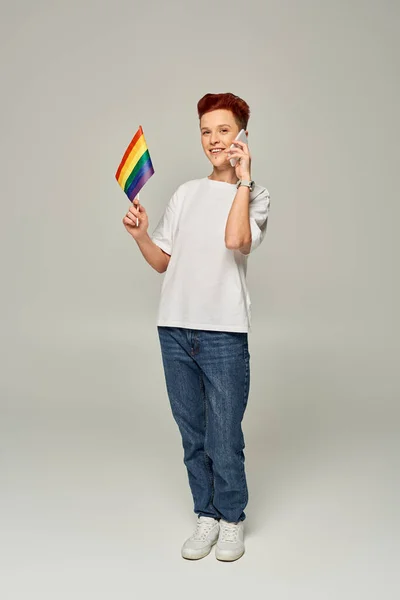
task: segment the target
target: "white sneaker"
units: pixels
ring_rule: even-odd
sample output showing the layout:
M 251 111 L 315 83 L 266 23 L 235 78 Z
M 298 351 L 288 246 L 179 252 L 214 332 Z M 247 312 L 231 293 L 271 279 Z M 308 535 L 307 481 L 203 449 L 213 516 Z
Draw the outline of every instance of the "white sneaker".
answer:
M 192 559 L 199 559 L 204 557 L 209 554 L 213 545 L 217 541 L 219 533 L 219 520 L 205 516 L 199 516 L 197 520 L 196 528 L 191 537 L 186 540 L 182 547 L 181 552 L 183 558 Z
M 244 541 L 244 524 L 243 520 L 236 523 L 234 522 L 228 522 L 221 518 L 219 522 L 220 526 L 219 538 L 216 546 L 215 555 L 218 560 L 227 561 L 232 561 L 238 559 L 243 555 L 245 550 Z

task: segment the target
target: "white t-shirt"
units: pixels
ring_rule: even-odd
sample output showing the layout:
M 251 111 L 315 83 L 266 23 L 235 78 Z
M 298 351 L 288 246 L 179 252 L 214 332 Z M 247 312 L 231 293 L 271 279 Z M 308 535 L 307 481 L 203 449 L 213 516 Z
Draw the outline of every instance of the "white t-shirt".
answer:
M 179 186 L 169 201 L 163 214 L 151 237 L 152 241 L 171 256 L 163 281 L 158 311 L 157 325 L 198 329 L 243 332 L 251 332 L 251 302 L 246 283 L 247 256 L 238 250 L 227 249 L 224 239 L 226 222 L 237 190 L 236 185 L 209 179 L 205 177 L 185 182 Z M 269 191 L 264 187 L 257 185 L 250 193 L 249 214 L 252 238 L 251 253 L 259 246 L 265 235 L 270 204 Z

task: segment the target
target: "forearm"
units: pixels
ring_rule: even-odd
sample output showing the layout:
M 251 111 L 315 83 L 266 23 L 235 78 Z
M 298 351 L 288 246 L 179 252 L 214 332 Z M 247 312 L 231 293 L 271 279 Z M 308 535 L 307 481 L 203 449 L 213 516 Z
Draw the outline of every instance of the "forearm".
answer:
M 146 232 L 145 236 L 139 240 L 135 240 L 141 252 L 145 259 L 157 272 L 162 273 L 166 270 L 169 262 L 169 257 L 162 251 L 160 247 L 155 244 L 151 239 L 147 232 Z
M 251 241 L 251 231 L 249 217 L 250 189 L 246 186 L 240 186 L 238 189 L 231 207 L 226 224 L 225 231 L 225 243 L 228 248 L 239 248 L 247 244 Z

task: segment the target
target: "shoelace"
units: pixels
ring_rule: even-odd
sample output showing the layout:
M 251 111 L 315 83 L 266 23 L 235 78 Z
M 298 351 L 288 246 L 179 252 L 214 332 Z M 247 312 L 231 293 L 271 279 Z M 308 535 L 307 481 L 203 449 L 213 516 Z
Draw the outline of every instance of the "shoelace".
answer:
M 192 536 L 191 537 L 192 540 L 197 541 L 205 541 L 211 529 L 214 527 L 215 523 L 208 521 L 198 521 L 196 525 L 196 529 Z
M 225 542 L 236 542 L 238 537 L 239 525 L 232 523 L 227 523 L 220 521 L 220 526 L 221 530 L 220 541 Z

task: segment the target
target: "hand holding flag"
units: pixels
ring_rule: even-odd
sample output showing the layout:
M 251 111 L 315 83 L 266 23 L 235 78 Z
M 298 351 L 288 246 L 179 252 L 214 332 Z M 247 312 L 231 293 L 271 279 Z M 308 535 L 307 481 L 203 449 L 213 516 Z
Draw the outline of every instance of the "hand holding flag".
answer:
M 147 213 L 145 207 L 142 205 L 139 213 L 138 199 L 135 198 L 128 210 L 122 221 L 128 233 L 137 241 L 144 237 L 148 229 L 148 225 L 149 225 Z

